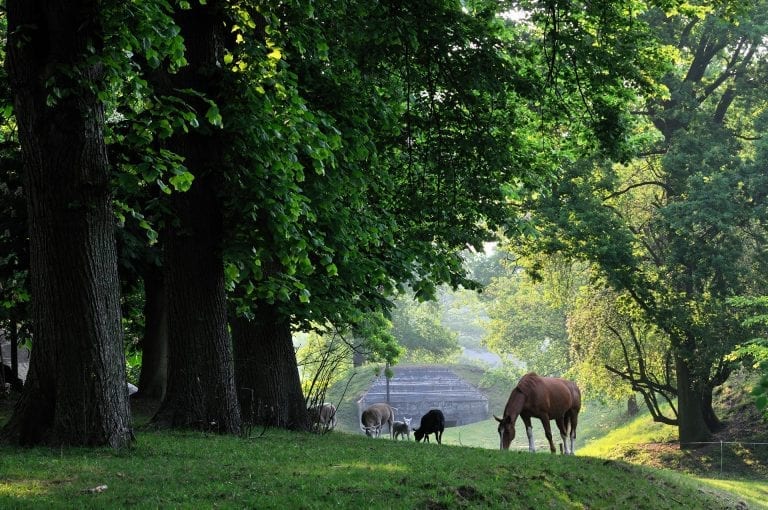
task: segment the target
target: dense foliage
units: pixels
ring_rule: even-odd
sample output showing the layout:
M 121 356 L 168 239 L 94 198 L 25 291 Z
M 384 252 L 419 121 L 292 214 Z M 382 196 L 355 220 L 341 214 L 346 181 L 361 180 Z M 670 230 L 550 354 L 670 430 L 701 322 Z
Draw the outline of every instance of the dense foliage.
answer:
M 745 2 L 732 5 L 699 6 L 686 4 L 667 12 L 653 7 L 638 12 L 642 25 L 652 30 L 658 46 L 673 55 L 660 79 L 664 94 L 637 99 L 630 140 L 637 150 L 618 159 L 593 154 L 567 164 L 551 189 L 530 201 L 531 225 L 539 234 L 529 246 L 530 251 L 565 254 L 594 264 L 596 281 L 618 293 L 617 299 L 628 303 L 620 312 L 625 326 L 612 332 L 632 356 L 615 372 L 643 393 L 648 403 L 677 396 L 680 408 L 671 407 L 672 415 L 658 418 L 680 426 L 681 441 L 702 441 L 721 426 L 711 407 L 711 391 L 725 381 L 734 366 L 726 357 L 735 345 L 749 338 L 728 298 L 762 291 L 765 285 L 765 255 L 766 187 L 761 132 L 764 92 L 760 93 L 765 64 L 755 56 L 765 51 L 764 3 Z M 669 358 L 656 370 L 651 363 L 637 371 L 635 357 L 646 360 L 641 338 L 663 346 L 658 352 Z
M 414 295 L 419 303 L 437 297 L 438 286 L 473 289 L 487 283 L 492 334 L 485 340 L 495 351 L 546 374 L 590 374 L 593 387 L 617 397 L 639 390 L 659 420 L 678 424 L 684 440 L 700 440 L 720 425 L 711 408 L 711 394 L 736 365 L 729 353 L 755 332 L 729 299 L 766 294 L 765 91 L 765 4 L 760 0 L 710 4 L 693 2 L 423 1 L 193 1 L 73 2 L 64 6 L 7 1 L 0 10 L 0 26 L 7 34 L 0 55 L 0 324 L 18 342 L 28 337 L 44 355 L 33 359 L 34 383 L 6 434 L 13 439 L 29 420 L 41 423 L 28 442 L 80 441 L 66 434 L 72 420 L 52 396 L 75 389 L 91 396 L 122 395 L 123 362 L 113 355 L 91 387 L 72 381 L 67 368 L 80 353 L 141 351 L 140 392 L 165 400 L 158 424 L 238 432 L 241 419 L 300 429 L 308 428 L 291 332 L 335 333 L 346 347 L 391 364 L 401 358 L 442 360 L 458 352 L 457 335 L 440 324 L 435 304 L 393 307 L 397 296 Z M 499 274 L 498 255 L 467 270 L 464 255 L 497 238 L 507 241 L 526 269 Z M 93 227 L 63 238 L 83 260 L 55 270 L 64 256 L 59 235 L 75 223 Z M 337 350 L 327 337 L 309 342 L 335 360 Z M 61 14 L 84 31 L 68 34 L 55 30 Z M 83 308 L 51 292 L 83 291 Z M 659 412 L 658 399 L 681 401 L 670 417 Z M 131 435 L 105 405 L 103 421 Z M 122 323 L 111 299 L 122 289 Z M 60 428 L 53 440 L 47 425 Z M 50 45 L 49 32 L 62 39 Z

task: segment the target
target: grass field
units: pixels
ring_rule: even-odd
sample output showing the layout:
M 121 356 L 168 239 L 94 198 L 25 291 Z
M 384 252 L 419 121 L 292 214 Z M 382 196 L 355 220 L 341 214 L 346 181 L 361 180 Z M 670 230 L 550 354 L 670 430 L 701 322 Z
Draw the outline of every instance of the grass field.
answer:
M 320 436 L 269 430 L 263 435 L 246 439 L 194 433 L 139 432 L 135 448 L 117 452 L 106 449 L 21 449 L 0 447 L 0 508 L 273 508 L 277 509 L 348 508 L 396 508 L 617 509 L 735 508 L 738 499 L 719 488 L 705 488 L 694 477 L 595 458 L 509 452 L 444 445 L 407 443 L 334 432 Z
M 499 451 L 494 419 L 445 430 L 443 445 L 366 438 L 357 432 L 316 435 L 267 430 L 245 438 L 186 432 L 154 432 L 137 429 L 136 446 L 125 450 L 70 448 L 14 448 L 0 445 L 0 508 L 273 508 L 277 509 L 350 508 L 399 508 L 456 509 L 472 508 L 539 509 L 725 509 L 768 508 L 768 471 L 759 451 L 743 447 L 729 454 L 738 470 L 719 477 L 711 473 L 717 462 L 714 450 L 681 451 L 673 441 L 677 430 L 653 422 L 646 413 L 628 422 L 621 407 L 586 403 L 580 418 L 576 457 L 549 454 L 540 422 L 534 421 L 534 435 L 540 453 L 528 454 L 526 436 L 519 421 L 511 451 Z M 749 406 L 737 402 L 724 416 L 754 425 L 755 417 L 747 414 Z M 371 380 L 373 373 L 362 373 L 348 390 L 350 400 Z M 152 408 L 133 403 L 136 424 L 146 423 Z M 503 404 L 508 388 L 495 388 L 488 400 Z M 11 408 L 8 402 L 0 406 L 0 425 L 9 417 Z M 733 404 L 733 394 L 725 394 Z M 732 428 L 741 424 L 732 420 Z

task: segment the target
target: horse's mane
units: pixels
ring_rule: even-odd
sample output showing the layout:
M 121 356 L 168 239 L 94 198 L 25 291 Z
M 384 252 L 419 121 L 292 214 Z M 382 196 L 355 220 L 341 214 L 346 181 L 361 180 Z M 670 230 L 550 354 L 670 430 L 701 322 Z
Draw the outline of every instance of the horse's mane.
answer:
M 527 397 L 531 395 L 535 391 L 535 387 L 540 384 L 540 378 L 535 372 L 531 372 L 524 375 L 520 380 L 516 388 L 520 392 Z

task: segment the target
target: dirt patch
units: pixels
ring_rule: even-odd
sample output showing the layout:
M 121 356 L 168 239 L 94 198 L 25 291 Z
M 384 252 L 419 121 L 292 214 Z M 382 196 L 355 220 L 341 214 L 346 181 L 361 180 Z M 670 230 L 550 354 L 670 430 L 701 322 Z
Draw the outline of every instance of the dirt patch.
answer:
M 462 486 L 455 489 L 455 493 L 457 497 L 460 501 L 469 502 L 478 502 L 485 501 L 485 496 L 479 491 L 475 488 L 471 486 Z

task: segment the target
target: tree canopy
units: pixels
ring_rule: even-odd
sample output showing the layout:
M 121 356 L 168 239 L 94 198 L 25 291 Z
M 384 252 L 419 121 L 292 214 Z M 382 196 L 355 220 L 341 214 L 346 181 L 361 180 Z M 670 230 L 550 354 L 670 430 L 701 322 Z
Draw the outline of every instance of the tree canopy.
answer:
M 719 3 L 664 1 L 600 2 L 426 0 L 418 2 L 197 0 L 43 4 L 9 0 L 0 9 L 0 27 L 8 34 L 0 51 L 0 328 L 28 328 L 36 355 L 22 401 L 2 436 L 19 442 L 127 443 L 132 435 L 126 419 L 124 342 L 142 353 L 141 392 L 163 400 L 154 424 L 238 433 L 244 420 L 305 430 L 309 423 L 291 335 L 295 332 L 342 332 L 388 363 L 396 362 L 404 345 L 413 356 L 443 358 L 457 351 L 456 336 L 438 323 L 434 303 L 394 308 L 396 297 L 411 291 L 420 303 L 437 297 L 439 287 L 475 289 L 487 283 L 492 328 L 487 344 L 550 375 L 607 364 L 608 378 L 594 377 L 595 388 L 616 377 L 644 396 L 659 420 L 679 424 L 682 441 L 700 441 L 720 425 L 711 407 L 711 394 L 736 365 L 730 352 L 754 332 L 731 298 L 766 295 L 765 63 L 766 5 L 760 0 Z M 495 259 L 468 272 L 465 253 L 500 239 L 526 260 L 526 279 L 515 269 L 499 275 Z M 52 396 L 66 391 L 97 409 L 87 432 Z M 658 398 L 680 401 L 671 416 L 663 416 L 654 405 Z M 123 337 L 124 324 L 144 324 L 142 341 Z M 69 365 L 94 379 L 69 378 Z
M 660 78 L 665 93 L 637 98 L 631 141 L 638 148 L 630 160 L 600 157 L 581 158 L 566 166 L 550 190 L 529 203 L 533 227 L 540 233 L 530 247 L 533 252 L 562 253 L 593 263 L 602 282 L 630 300 L 641 314 L 628 333 L 641 331 L 666 337 L 675 367 L 674 378 L 656 381 L 627 367 L 620 375 L 636 387 L 651 384 L 656 392 L 668 394 L 671 387 L 680 404 L 674 417 L 661 418 L 679 424 L 682 442 L 702 441 L 721 425 L 711 408 L 711 389 L 723 383 L 734 366 L 725 357 L 747 334 L 727 298 L 752 293 L 765 284 L 763 241 L 765 234 L 765 178 L 759 133 L 764 102 L 756 79 L 764 70 L 754 54 L 764 51 L 763 3 L 747 2 L 699 8 L 688 3 L 670 11 L 648 8 L 640 17 L 658 40 L 657 46 L 675 55 Z

